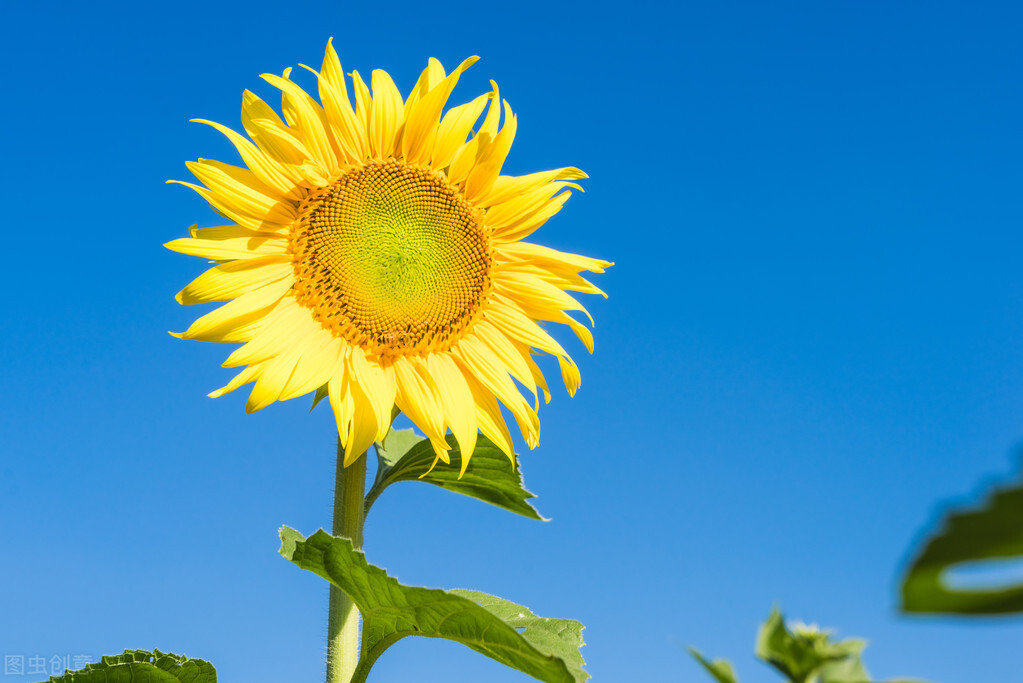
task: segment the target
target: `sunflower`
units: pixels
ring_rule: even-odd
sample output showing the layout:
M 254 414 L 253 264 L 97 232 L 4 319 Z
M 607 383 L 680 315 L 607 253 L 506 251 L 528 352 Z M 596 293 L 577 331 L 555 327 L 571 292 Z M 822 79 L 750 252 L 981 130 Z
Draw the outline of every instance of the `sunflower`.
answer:
M 319 104 L 285 73 L 261 76 L 282 92 L 283 120 L 257 95 L 244 91 L 241 119 L 249 139 L 217 123 L 201 120 L 227 136 L 248 168 L 202 159 L 186 164 L 202 185 L 186 183 L 232 224 L 191 230 L 190 237 L 167 242 L 167 248 L 217 262 L 176 295 L 181 304 L 229 302 L 196 320 L 179 338 L 241 344 L 222 365 L 244 368 L 211 398 L 255 381 L 245 409 L 249 412 L 311 392 L 330 398 L 347 466 L 389 430 L 396 407 L 429 437 L 439 461 L 449 462 L 446 438 L 449 428 L 461 449 L 463 473 L 480 431 L 513 458 L 512 442 L 499 403 L 510 411 L 530 448 L 539 441 L 538 388 L 549 402 L 550 392 L 533 354 L 555 355 L 569 394 L 576 392 L 581 375 L 566 351 L 538 322 L 567 324 L 592 353 L 591 331 L 568 312 L 588 313 L 568 292 L 603 293 L 579 273 L 602 271 L 610 262 L 562 252 L 523 241 L 561 208 L 585 173 L 570 167 L 520 176 L 499 175 L 517 129 L 515 117 L 496 89 L 441 114 L 460 75 L 478 59 L 469 57 L 450 74 L 433 58 L 405 101 L 387 72 L 374 70 L 369 87 L 355 70 L 351 73 L 354 110 L 338 56 L 329 41 L 320 71 L 305 67 L 318 77 Z M 532 394 L 532 405 L 514 382 Z

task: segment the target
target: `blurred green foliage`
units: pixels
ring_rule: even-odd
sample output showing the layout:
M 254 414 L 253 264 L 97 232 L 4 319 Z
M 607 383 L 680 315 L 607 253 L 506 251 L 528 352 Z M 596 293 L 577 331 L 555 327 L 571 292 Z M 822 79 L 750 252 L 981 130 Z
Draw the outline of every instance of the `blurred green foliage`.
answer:
M 857 639 L 833 640 L 831 632 L 818 627 L 797 622 L 787 625 L 776 607 L 759 629 L 756 641 L 755 652 L 757 657 L 777 670 L 791 683 L 873 683 L 860 657 L 867 641 Z M 730 663 L 722 659 L 709 661 L 691 647 L 690 652 L 706 671 L 719 683 L 739 683 Z M 912 683 L 911 679 L 892 679 L 886 683 Z
M 1011 560 L 1023 560 L 1023 483 L 1012 487 L 994 489 L 979 509 L 949 511 L 937 533 L 932 534 L 911 565 L 902 583 L 902 611 L 909 613 L 933 613 L 967 615 L 991 615 L 1023 612 L 1023 581 L 1007 586 L 952 587 L 948 582 L 949 572 L 959 567 L 977 569 Z

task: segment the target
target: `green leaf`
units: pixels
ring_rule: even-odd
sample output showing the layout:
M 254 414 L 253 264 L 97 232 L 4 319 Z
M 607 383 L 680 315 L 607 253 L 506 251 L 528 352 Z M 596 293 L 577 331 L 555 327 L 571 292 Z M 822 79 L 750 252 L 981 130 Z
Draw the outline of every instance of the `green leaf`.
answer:
M 367 564 L 364 553 L 354 550 L 350 540 L 332 536 L 321 530 L 306 539 L 294 529 L 282 527 L 280 535 L 282 541 L 281 554 L 300 567 L 317 574 L 342 590 L 355 602 L 363 617 L 361 657 L 351 683 L 364 683 L 374 662 L 389 647 L 405 636 L 421 636 L 449 639 L 463 644 L 495 660 L 547 683 L 583 683 L 590 676 L 580 668 L 583 662 L 576 649 L 582 644 L 580 623 L 563 620 L 546 620 L 535 616 L 523 607 L 487 595 L 485 602 L 500 613 L 496 614 L 478 604 L 481 594 L 470 592 L 457 593 L 403 585 L 380 568 Z M 498 615 L 512 616 L 508 623 Z
M 576 682 L 585 681 L 591 677 L 583 670 L 584 662 L 580 649 L 584 644 L 582 634 L 583 626 L 579 621 L 565 619 L 545 618 L 533 614 L 528 608 L 482 592 L 459 589 L 448 590 L 448 593 L 461 596 L 474 602 L 516 630 L 539 651 L 553 654 L 562 660 L 568 668 Z
M 819 672 L 820 683 L 870 683 L 871 679 L 861 659 L 862 649 L 866 646 L 864 641 L 849 640 L 843 642 L 851 644 L 855 643 L 859 645 L 858 649 L 845 658 L 837 661 L 831 661 L 823 665 Z
M 942 581 L 943 573 L 958 564 L 1023 557 L 1023 485 L 1014 488 L 996 489 L 980 510 L 953 511 L 947 517 L 940 531 L 931 538 L 911 566 L 902 584 L 902 608 L 905 612 L 980 615 L 1015 613 L 1023 612 L 1023 584 L 1003 588 L 984 590 L 953 589 Z
M 216 683 L 217 679 L 215 669 L 209 662 L 155 650 L 151 653 L 143 650 L 126 650 L 122 655 L 104 656 L 100 662 L 87 664 L 83 670 L 67 671 L 62 676 L 49 678 L 49 683 Z
M 694 648 L 688 647 L 689 652 L 718 683 L 739 683 L 730 664 L 727 660 L 721 659 L 717 659 L 713 661 L 706 660 L 701 653 Z
M 366 512 L 387 486 L 402 481 L 423 481 L 451 491 L 472 497 L 527 517 L 540 520 L 544 519 L 527 500 L 535 496 L 524 488 L 520 473 L 501 449 L 483 435 L 479 436 L 465 474 L 459 479 L 462 455 L 453 435 L 448 435 L 450 464 L 440 464 L 431 470 L 435 457 L 433 449 L 427 439 L 417 436 L 413 430 L 392 430 L 377 448 L 378 466 L 376 478 L 366 498 Z
M 807 683 L 818 676 L 821 683 L 869 683 L 869 677 L 859 660 L 865 641 L 850 639 L 832 643 L 829 633 L 810 626 L 797 627 L 793 632 L 787 628 L 780 612 L 775 608 L 759 630 L 756 646 L 756 655 L 777 669 L 794 683 Z M 837 666 L 842 661 L 854 658 L 855 663 Z
M 326 384 L 316 389 L 312 404 L 310 408 L 310 413 L 314 410 L 320 401 L 327 397 L 328 393 L 328 387 Z

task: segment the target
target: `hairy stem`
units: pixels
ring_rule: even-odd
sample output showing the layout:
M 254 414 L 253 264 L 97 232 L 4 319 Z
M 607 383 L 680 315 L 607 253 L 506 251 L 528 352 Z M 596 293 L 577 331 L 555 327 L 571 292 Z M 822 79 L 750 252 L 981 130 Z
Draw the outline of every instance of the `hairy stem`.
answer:
M 349 683 L 359 661 L 359 613 L 354 603 L 343 591 L 332 585 L 330 586 L 328 620 L 327 683 Z M 361 549 L 363 541 L 364 505 L 367 454 L 363 454 L 347 468 L 343 466 L 344 448 L 338 441 L 332 535 L 350 539 L 355 549 Z

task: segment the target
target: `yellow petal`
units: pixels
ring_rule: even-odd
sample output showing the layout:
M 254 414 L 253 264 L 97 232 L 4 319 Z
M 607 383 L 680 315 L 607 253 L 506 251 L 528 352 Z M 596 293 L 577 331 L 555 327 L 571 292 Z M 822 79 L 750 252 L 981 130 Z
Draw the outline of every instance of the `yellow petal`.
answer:
M 170 332 L 171 336 L 181 339 L 192 339 L 201 341 L 231 343 L 244 343 L 250 340 L 260 330 L 264 315 L 269 312 L 270 307 L 239 316 L 228 321 L 205 334 L 197 334 L 193 336 L 187 336 L 183 333 Z
M 503 203 L 491 206 L 486 212 L 486 220 L 488 227 L 494 230 L 521 223 L 545 208 L 555 194 L 565 188 L 568 183 L 562 182 L 552 182 L 510 199 Z
M 416 83 L 405 102 L 403 116 L 406 121 L 419 99 L 438 84 L 445 76 L 445 71 L 439 60 L 432 57 L 428 59 L 428 65 L 421 73 Z
M 561 345 L 522 311 L 496 293 L 487 310 L 487 318 L 506 334 L 528 345 L 557 357 L 565 384 L 570 394 L 574 394 L 579 385 L 580 379 L 578 368 Z
M 498 204 L 528 193 L 553 181 L 567 181 L 588 178 L 587 174 L 579 169 L 572 167 L 567 167 L 546 171 L 519 176 L 497 176 L 489 192 L 481 198 L 479 204 L 486 207 Z M 566 184 L 582 191 L 581 187 L 573 183 Z
M 593 318 L 583 306 L 570 295 L 539 277 L 523 273 L 509 272 L 503 272 L 493 280 L 496 288 L 521 306 L 528 305 L 532 311 L 547 311 L 552 314 L 562 311 L 569 310 L 582 312 L 589 320 L 591 325 L 595 324 Z M 550 320 L 556 319 L 541 317 L 537 319 Z
M 323 109 L 300 87 L 291 80 L 271 74 L 262 74 L 262 78 L 283 92 L 282 108 L 295 122 L 295 127 L 300 133 L 300 137 L 308 143 L 307 147 L 321 165 L 329 171 L 338 168 L 338 160 L 329 136 L 329 131 Z
M 539 421 L 535 411 L 531 408 L 514 385 L 500 361 L 483 343 L 473 336 L 468 336 L 462 338 L 452 352 L 469 370 L 471 375 L 497 397 L 513 414 L 528 445 L 532 448 L 537 444 L 539 433 Z
M 320 98 L 324 109 L 332 140 L 339 158 L 350 163 L 361 163 L 368 155 L 368 143 L 364 126 L 352 109 L 345 84 L 344 74 L 329 42 L 321 73 L 302 65 L 318 77 Z M 331 54 L 333 54 L 333 64 L 331 64 Z
M 498 123 L 501 107 L 497 84 L 491 80 L 493 91 L 490 96 L 490 104 L 483 122 L 474 137 L 454 152 L 448 171 L 448 175 L 451 182 L 457 185 L 462 185 L 475 166 L 482 153 L 492 141 L 498 130 Z
M 504 333 L 532 347 L 556 356 L 568 356 L 564 348 L 547 333 L 513 304 L 497 295 L 488 307 L 485 314 L 486 319 L 493 323 Z
M 450 464 L 450 457 L 447 452 L 450 448 L 445 439 L 443 439 L 436 437 L 431 437 L 429 440 L 435 455 L 435 459 L 430 469 L 432 469 L 436 465 L 439 460 L 446 464 Z
M 497 254 L 502 258 L 511 258 L 530 263 L 539 263 L 546 267 L 563 268 L 573 273 L 585 270 L 600 273 L 613 264 L 610 262 L 560 251 L 544 246 L 526 242 L 517 242 L 502 245 Z
M 332 38 L 329 38 L 320 72 L 322 79 L 319 86 L 328 86 L 344 105 L 351 111 L 351 105 L 347 90 L 345 76 L 338 56 L 332 44 Z M 324 93 L 320 90 L 321 98 Z
M 511 299 L 524 314 L 535 320 L 553 322 L 568 325 L 591 354 L 593 352 L 594 342 L 591 331 L 584 325 L 563 311 L 547 306 L 535 301 L 525 301 L 512 297 Z M 583 309 L 583 313 L 589 314 Z M 592 325 L 592 317 L 590 320 Z
M 505 102 L 505 124 L 485 148 L 481 149 L 475 166 L 466 179 L 466 195 L 470 202 L 476 202 L 488 193 L 497 177 L 511 148 L 517 128 L 517 120 L 507 102 Z
M 356 117 L 362 122 L 364 130 L 367 130 L 367 140 L 370 148 L 366 151 L 372 156 L 372 141 L 369 135 L 370 127 L 370 114 L 372 106 L 372 99 L 369 88 L 363 80 L 358 71 L 354 70 L 351 73 L 356 104 Z
M 469 379 L 468 383 L 474 398 L 477 423 L 481 432 L 499 447 L 515 465 L 515 456 L 511 436 L 499 406 L 493 395 L 470 374 L 468 374 Z
M 439 391 L 439 397 L 445 413 L 445 420 L 449 424 L 462 453 L 461 476 L 464 472 L 474 450 L 477 437 L 477 426 L 472 394 L 465 377 L 454 361 L 448 355 L 435 353 L 428 356 L 426 366 Z
M 249 136 L 262 151 L 281 164 L 297 167 L 313 158 L 301 141 L 296 137 L 271 107 L 254 94 L 247 90 L 243 94 L 243 101 L 241 117 L 243 126 Z M 296 180 L 301 180 L 301 176 L 294 171 L 290 171 L 296 175 Z
M 391 367 L 383 368 L 379 363 L 367 359 L 362 349 L 356 346 L 352 346 L 351 367 L 355 381 L 362 389 L 375 416 L 375 423 L 379 429 L 371 440 L 375 441 L 383 438 L 389 429 L 397 388 L 394 371 Z
M 267 256 L 230 261 L 211 268 L 194 280 L 176 295 L 176 299 L 179 303 L 187 305 L 229 300 L 265 285 L 293 275 L 294 269 L 287 254 Z
M 454 185 L 462 186 L 475 165 L 481 142 L 481 136 L 477 134 L 456 151 L 448 168 L 447 174 L 449 179 Z
M 545 403 L 550 403 L 551 398 L 551 394 L 545 378 L 541 370 L 537 364 L 533 359 L 529 347 L 519 343 L 515 343 L 516 348 L 518 348 L 523 357 L 526 364 L 529 368 L 532 378 L 536 385 L 540 387 L 544 394 L 545 399 Z
M 501 332 L 495 326 L 484 320 L 476 322 L 473 330 L 475 334 L 496 356 L 514 378 L 533 394 L 534 402 L 538 400 L 536 385 L 532 380 L 532 374 L 522 352 Z M 524 355 L 528 356 L 528 349 Z
M 300 349 L 293 349 L 288 352 L 273 358 L 261 364 L 261 370 L 257 380 L 250 393 L 245 409 L 250 414 L 263 409 L 278 399 L 293 371 L 295 363 L 300 353 Z
M 201 196 L 221 214 L 235 221 L 239 224 L 256 232 L 284 232 L 285 224 L 268 220 L 267 216 L 255 216 L 241 209 L 234 203 L 227 198 L 209 190 L 207 188 L 183 181 L 169 180 L 168 184 L 178 184 L 188 187 Z
M 348 437 L 344 443 L 344 453 L 343 464 L 345 468 L 356 460 L 378 439 L 378 435 L 384 428 L 379 421 L 379 417 L 374 407 L 372 397 L 367 394 L 365 387 L 354 381 L 349 384 L 353 401 L 353 410 L 351 428 Z M 389 411 L 387 418 L 389 424 Z
M 286 385 L 281 392 L 280 400 L 286 400 L 306 394 L 316 390 L 328 383 L 335 371 L 344 346 L 343 340 L 333 337 L 325 331 L 314 341 L 310 341 L 308 347 L 304 348 Z
M 423 95 L 420 101 L 416 102 L 414 106 L 406 108 L 405 127 L 402 138 L 402 151 L 408 163 L 428 163 L 436 145 L 430 142 L 436 138 L 442 110 L 462 73 L 479 58 L 471 57 L 463 62 L 455 71 Z
M 217 260 L 247 259 L 260 256 L 279 255 L 286 255 L 288 251 L 288 243 L 287 239 L 274 238 L 258 235 L 254 235 L 250 237 L 239 237 L 216 240 L 185 238 L 176 239 L 164 244 L 164 247 L 177 252 Z
M 248 140 L 236 132 L 220 124 L 211 121 L 193 118 L 193 122 L 202 123 L 213 127 L 227 137 L 237 149 L 247 167 L 266 185 L 277 190 L 284 198 L 296 201 L 300 200 L 303 194 L 296 184 L 299 178 L 289 171 L 289 169 L 264 153 Z
M 577 366 L 571 358 L 567 356 L 559 356 L 558 359 L 563 381 L 570 396 L 574 396 L 580 385 L 581 381 L 581 376 Z
M 221 202 L 228 203 L 233 207 L 254 217 L 286 226 L 297 218 L 295 203 L 284 199 L 280 193 L 260 181 L 252 171 L 213 160 L 200 159 L 196 162 L 185 162 L 188 168 Z
M 222 337 L 239 326 L 250 323 L 257 319 L 262 319 L 271 307 L 275 305 L 291 287 L 291 280 L 285 279 L 246 293 L 196 320 L 180 337 L 188 339 L 196 339 L 206 341 L 235 341 Z
M 245 368 L 240 372 L 226 385 L 208 394 L 209 398 L 218 398 L 250 382 L 255 381 L 261 371 L 261 367 L 257 364 Z
M 342 354 L 328 383 L 328 397 L 334 414 L 341 444 L 348 443 L 352 420 L 355 410 L 354 401 L 350 389 L 351 380 L 348 374 L 346 362 Z
M 396 404 L 424 433 L 427 437 L 443 439 L 445 433 L 443 412 L 436 389 L 432 381 L 428 381 L 418 367 L 422 363 L 418 357 L 401 357 L 393 365 L 397 387 Z
M 190 237 L 202 240 L 222 240 L 238 238 L 253 239 L 283 239 L 288 237 L 288 232 L 286 228 L 270 230 L 254 230 L 246 226 L 236 224 L 232 224 L 199 228 L 194 224 L 189 229 Z
M 468 103 L 453 108 L 444 114 L 438 129 L 435 145 L 432 154 L 432 167 L 440 169 L 447 168 L 451 163 L 455 155 L 466 143 L 467 137 L 486 106 L 487 101 L 494 95 L 489 93 L 480 96 Z
M 512 272 L 519 272 L 535 276 L 564 291 L 581 292 L 600 295 L 607 298 L 605 293 L 587 280 L 573 271 L 569 267 L 554 265 L 542 266 L 536 263 L 512 260 L 507 262 L 499 258 L 495 258 L 498 270 L 503 273 Z
M 324 331 L 312 318 L 309 310 L 297 304 L 292 296 L 284 296 L 267 315 L 259 332 L 248 342 L 231 353 L 222 365 L 226 368 L 260 362 L 285 353 L 307 341 L 316 339 Z
M 378 69 L 372 72 L 372 86 L 373 92 L 368 131 L 372 152 L 377 159 L 383 160 L 395 154 L 394 143 L 402 121 L 401 117 L 403 106 L 402 98 L 392 79 L 385 71 Z
M 483 134 L 489 139 L 493 139 L 498 132 L 499 122 L 501 111 L 501 101 L 498 87 L 495 81 L 491 80 L 490 83 L 493 89 L 493 94 L 487 114 L 477 134 Z
M 554 197 L 545 204 L 543 208 L 515 222 L 493 229 L 493 237 L 498 240 L 505 241 L 519 241 L 531 234 L 551 217 L 560 211 L 563 205 L 572 194 L 570 190 L 566 191 Z

